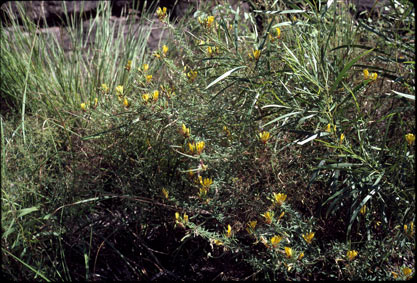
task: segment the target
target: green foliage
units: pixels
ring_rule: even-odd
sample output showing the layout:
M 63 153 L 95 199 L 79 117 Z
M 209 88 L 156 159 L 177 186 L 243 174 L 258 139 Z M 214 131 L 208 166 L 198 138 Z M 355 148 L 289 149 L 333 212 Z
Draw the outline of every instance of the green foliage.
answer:
M 144 48 L 150 31 L 143 29 L 136 32 L 133 20 L 125 32 L 110 21 L 110 3 L 101 3 L 96 17 L 91 20 L 88 35 L 96 38 L 87 49 L 81 19 L 71 18 L 69 30 L 74 50 L 68 54 L 58 44 L 56 38 L 36 33 L 36 25 L 25 18 L 25 34 L 13 23 L 15 43 L 10 45 L 2 28 L 2 96 L 15 111 L 1 118 L 2 158 L 2 244 L 5 257 L 2 267 L 12 279 L 74 280 L 109 279 L 211 279 L 306 280 L 327 279 L 350 280 L 388 280 L 410 276 L 403 269 L 414 264 L 414 161 L 415 147 L 406 134 L 415 133 L 414 106 L 414 62 L 408 39 L 414 36 L 413 10 L 408 2 L 393 3 L 385 14 L 355 21 L 343 3 L 296 1 L 265 1 L 251 2 L 253 12 L 247 13 L 222 2 L 214 6 L 205 6 L 174 25 L 162 10 L 157 11 L 160 23 L 171 38 L 152 53 Z M 403 33 L 402 38 L 386 32 L 386 26 Z M 142 13 L 142 23 L 155 12 Z M 202 273 L 193 276 L 196 265 Z M 206 270 L 217 267 L 214 275 Z

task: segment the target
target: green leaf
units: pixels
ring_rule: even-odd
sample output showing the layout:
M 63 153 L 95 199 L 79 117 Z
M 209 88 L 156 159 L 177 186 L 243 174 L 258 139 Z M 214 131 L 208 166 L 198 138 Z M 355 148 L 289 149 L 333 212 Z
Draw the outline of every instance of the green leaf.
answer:
M 40 209 L 37 207 L 29 207 L 31 208 L 26 208 L 19 210 L 20 212 L 18 216 L 18 217 L 22 217 L 35 211 L 37 211 Z
M 404 93 L 398 92 L 394 90 L 392 90 L 392 92 L 398 95 L 398 96 L 413 100 L 415 100 L 415 95 L 406 94 Z
M 222 80 L 226 78 L 232 74 L 234 72 L 238 70 L 247 67 L 245 66 L 240 66 L 238 67 L 237 67 L 228 71 L 219 77 L 209 84 L 206 88 L 206 90 L 208 89 Z
M 354 64 L 358 61 L 363 57 L 367 55 L 375 49 L 371 49 L 366 51 L 350 61 L 343 69 L 339 74 L 337 77 L 335 82 L 329 92 L 332 93 L 338 86 L 341 81 Z
M 265 127 L 268 125 L 276 122 L 287 117 L 288 117 L 300 114 L 300 113 L 304 113 L 302 111 L 298 111 L 296 112 L 292 112 L 278 117 L 272 120 L 264 125 L 262 126 Z

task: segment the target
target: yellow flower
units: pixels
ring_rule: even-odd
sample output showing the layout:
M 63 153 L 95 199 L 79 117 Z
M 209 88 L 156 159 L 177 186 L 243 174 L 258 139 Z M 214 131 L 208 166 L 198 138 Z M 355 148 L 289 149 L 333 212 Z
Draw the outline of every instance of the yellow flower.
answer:
M 158 99 L 159 95 L 159 91 L 157 90 L 156 89 L 153 93 L 152 98 L 155 103 Z
M 288 247 L 285 247 L 285 252 L 288 258 L 291 258 L 293 253 L 292 248 Z
M 207 18 L 203 20 L 201 17 L 198 17 L 198 19 L 199 23 L 207 29 L 211 28 L 212 25 L 214 21 L 214 16 L 208 16 Z
M 325 131 L 331 133 L 332 131 L 330 122 L 327 126 Z
M 150 94 L 146 93 L 142 95 L 142 100 L 146 103 L 147 103 L 149 99 L 149 95 Z
M 311 243 L 313 239 L 315 234 L 314 232 L 310 232 L 310 233 L 304 235 L 303 233 L 302 236 L 307 243 L 309 244 Z
M 273 36 L 270 34 L 269 33 L 269 38 L 272 43 L 273 41 L 274 43 L 275 39 L 279 39 L 281 36 L 281 32 L 279 28 L 278 26 L 275 30 L 276 31 L 275 34 L 277 35 Z
M 207 18 L 206 22 L 207 28 L 210 28 L 212 24 L 214 21 L 214 16 L 210 16 L 208 17 Z
M 207 196 L 208 190 L 209 189 L 205 187 L 201 187 L 203 188 L 200 188 L 199 193 L 199 197 L 203 199 Z
M 409 133 L 405 135 L 405 138 L 407 142 L 411 147 L 412 143 L 413 145 L 415 141 L 415 135 L 411 133 Z
M 96 108 L 98 104 L 98 98 L 94 98 L 94 101 L 93 108 Z
M 393 271 L 391 271 L 392 275 L 393 275 L 394 279 L 398 278 L 399 274 Z
M 251 221 L 247 224 L 247 226 L 246 231 L 250 234 L 252 234 L 254 231 L 257 224 L 257 221 L 255 220 Z
M 149 65 L 147 64 L 143 64 L 143 66 L 142 67 L 144 72 L 147 72 L 149 68 Z
M 274 236 L 270 239 L 270 241 L 271 243 L 274 248 L 277 246 L 282 239 L 282 236 L 276 235 Z
M 230 131 L 227 127 L 228 126 L 223 126 L 223 132 L 224 130 L 226 134 L 229 138 L 231 136 L 231 132 Z
M 161 10 L 161 7 L 158 7 L 156 13 L 160 21 L 163 21 L 166 16 L 167 10 L 166 6 L 165 8 L 164 6 Z
M 168 46 L 164 45 L 163 44 L 162 51 L 164 56 L 166 56 L 166 55 L 168 51 Z
M 274 202 L 278 205 L 281 206 L 284 202 L 286 200 L 287 196 L 286 194 L 278 193 L 279 194 L 273 193 L 274 198 Z
M 181 219 L 180 218 L 179 212 L 175 212 L 175 218 L 177 222 Z
M 203 180 L 204 179 L 200 176 L 199 175 L 199 180 L 201 185 L 205 188 L 209 188 L 212 183 L 213 182 L 211 178 L 206 178 Z
M 125 67 L 126 70 L 130 71 L 132 63 L 131 59 L 130 61 L 129 59 Z
M 125 107 L 129 107 L 130 105 L 128 100 L 125 96 L 123 103 Z
M 415 223 L 411 222 L 410 223 L 409 235 L 412 236 L 414 232 L 414 224 Z M 404 224 L 404 231 L 407 235 L 408 229 L 408 225 L 406 224 Z
M 187 73 L 187 75 L 190 81 L 192 82 L 196 79 L 197 75 L 197 71 L 189 70 L 191 71 Z
M 363 216 L 365 214 L 367 209 L 366 205 L 362 206 L 362 208 L 360 210 L 360 212 Z
M 265 218 L 265 222 L 268 224 L 271 224 L 273 219 L 274 213 L 273 211 L 268 211 L 265 213 L 260 215 L 263 216 Z
M 352 261 L 358 254 L 359 253 L 355 250 L 350 250 L 347 252 L 347 256 L 350 261 Z
M 181 134 L 186 138 L 190 137 L 190 128 L 188 128 L 184 125 L 186 124 L 182 124 Z
M 249 56 L 252 60 L 252 58 L 256 60 L 258 60 L 261 54 L 261 51 L 256 49 L 255 48 L 252 52 L 253 56 L 253 58 L 251 54 L 249 54 Z
M 162 57 L 160 55 L 159 52 L 155 52 L 154 51 L 153 56 L 159 59 Z
M 188 219 L 188 215 L 185 213 L 184 212 L 183 221 L 185 223 L 187 223 L 189 218 Z
M 168 199 L 169 193 L 164 187 L 162 190 L 162 192 L 163 196 L 167 199 Z
M 343 143 L 344 138 L 345 140 L 345 135 L 342 133 L 340 136 L 340 143 Z
M 369 73 L 368 69 L 364 69 L 363 72 L 365 80 L 367 80 L 369 77 Z
M 267 131 L 262 131 L 264 132 L 259 133 L 259 136 L 261 140 L 265 145 L 269 139 L 270 135 L 271 134 Z
M 196 147 L 194 142 L 192 143 L 189 142 L 188 144 L 189 150 L 191 154 L 194 154 L 195 150 L 195 146 Z
M 285 213 L 284 210 L 280 215 L 278 219 L 284 218 L 283 217 Z
M 227 234 L 226 235 L 227 237 L 231 237 L 232 233 L 232 229 L 229 223 L 227 229 Z
M 368 69 L 364 69 L 366 70 L 363 70 L 364 78 L 366 80 L 370 79 L 374 81 L 377 79 L 377 73 L 372 73 L 370 76 Z
M 107 84 L 103 83 L 102 85 L 101 83 L 101 88 L 104 93 L 108 93 L 109 91 L 109 86 L 108 88 Z
M 209 55 L 210 56 L 214 55 L 213 54 L 212 48 L 209 46 L 207 48 L 207 52 Z
M 277 38 L 280 38 L 281 36 L 281 32 L 279 27 L 277 27 L 276 30 Z
M 204 141 L 200 141 L 196 143 L 196 150 L 198 155 L 200 155 L 204 149 L 205 145 Z
M 146 83 L 149 83 L 152 79 L 152 75 L 147 75 L 146 78 Z
M 405 267 L 402 269 L 402 272 L 407 278 L 410 274 L 411 276 L 412 271 L 413 270 L 407 267 Z
M 123 95 L 123 86 L 121 85 L 117 86 L 115 89 L 117 94 L 119 95 Z
M 86 107 L 86 103 L 81 103 L 80 106 L 83 111 L 86 111 L 87 105 Z
M 217 239 L 215 241 L 214 239 L 214 244 L 218 246 L 224 245 L 223 244 L 223 242 Z
M 304 252 L 301 252 L 298 257 L 298 260 L 301 260 L 304 256 Z

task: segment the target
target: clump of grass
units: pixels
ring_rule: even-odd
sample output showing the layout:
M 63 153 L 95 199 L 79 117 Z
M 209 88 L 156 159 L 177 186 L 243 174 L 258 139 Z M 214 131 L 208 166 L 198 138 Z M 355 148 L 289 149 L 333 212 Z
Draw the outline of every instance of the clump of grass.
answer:
M 136 48 L 136 39 L 124 46 L 121 39 L 112 42 L 114 27 L 104 27 L 97 53 L 90 51 L 71 77 L 55 73 L 57 80 L 68 80 L 82 95 L 74 98 L 54 92 L 52 88 L 56 102 L 34 101 L 34 91 L 21 72 L 19 88 L 28 90 L 22 98 L 8 88 L 9 100 L 21 101 L 19 118 L 2 126 L 2 168 L 6 168 L 4 218 L 7 270 L 26 268 L 21 278 L 66 279 L 164 279 L 240 279 L 293 280 L 314 279 L 365 280 L 405 278 L 411 275 L 408 269 L 414 258 L 414 212 L 409 208 L 414 200 L 414 121 L 411 117 L 414 96 L 412 59 L 405 39 L 381 37 L 382 32 L 355 23 L 341 2 L 319 7 L 307 1 L 302 7 L 264 0 L 252 13 L 242 13 L 224 2 L 215 7 L 203 6 L 185 21 L 173 26 L 165 9 L 156 9 L 157 18 L 173 37 L 151 54 L 145 53 L 143 44 Z M 377 19 L 399 28 L 399 23 L 388 16 L 397 13 L 411 18 L 405 1 L 401 7 L 392 6 L 386 19 Z M 13 177 L 20 176 L 33 193 L 20 200 L 24 187 L 13 197 Z M 38 247 L 46 247 L 42 260 L 35 262 L 25 255 L 26 251 L 35 254 Z M 216 274 L 189 275 L 197 265 L 202 271 L 215 264 Z M 30 55 L 19 61 L 9 45 L 7 59 L 29 66 Z M 399 50 L 405 61 L 393 60 L 392 50 Z M 34 43 L 22 48 L 27 56 L 36 49 Z M 32 145 L 43 144 L 43 150 L 34 154 Z M 104 16 L 109 14 L 107 3 L 100 6 Z M 39 166 L 37 162 L 44 154 L 46 161 Z M 118 52 L 125 55 L 121 58 L 109 57 Z M 40 120 L 43 124 L 42 131 L 35 131 Z M 114 264 L 116 272 L 110 273 L 107 267 Z M 39 171 L 39 180 L 28 177 Z M 234 273 L 236 263 L 245 266 Z M 44 69 L 40 68 L 38 76 L 46 76 Z M 29 235 L 44 235 L 35 241 Z M 32 115 L 26 115 L 26 102 Z M 48 77 L 42 84 L 53 84 Z M 24 165 L 31 173 L 24 176 Z M 78 61 L 86 54 L 78 52 Z M 29 220 L 17 226 L 21 218 Z

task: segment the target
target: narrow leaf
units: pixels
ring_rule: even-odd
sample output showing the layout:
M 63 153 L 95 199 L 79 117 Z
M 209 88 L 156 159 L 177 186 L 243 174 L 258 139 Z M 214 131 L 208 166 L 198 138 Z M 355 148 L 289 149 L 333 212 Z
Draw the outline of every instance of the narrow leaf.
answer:
M 241 66 L 237 67 L 228 71 L 216 79 L 207 86 L 206 89 L 208 89 L 212 86 L 216 84 L 222 80 L 226 78 L 232 74 L 234 72 L 242 68 L 244 68 L 247 66 Z

